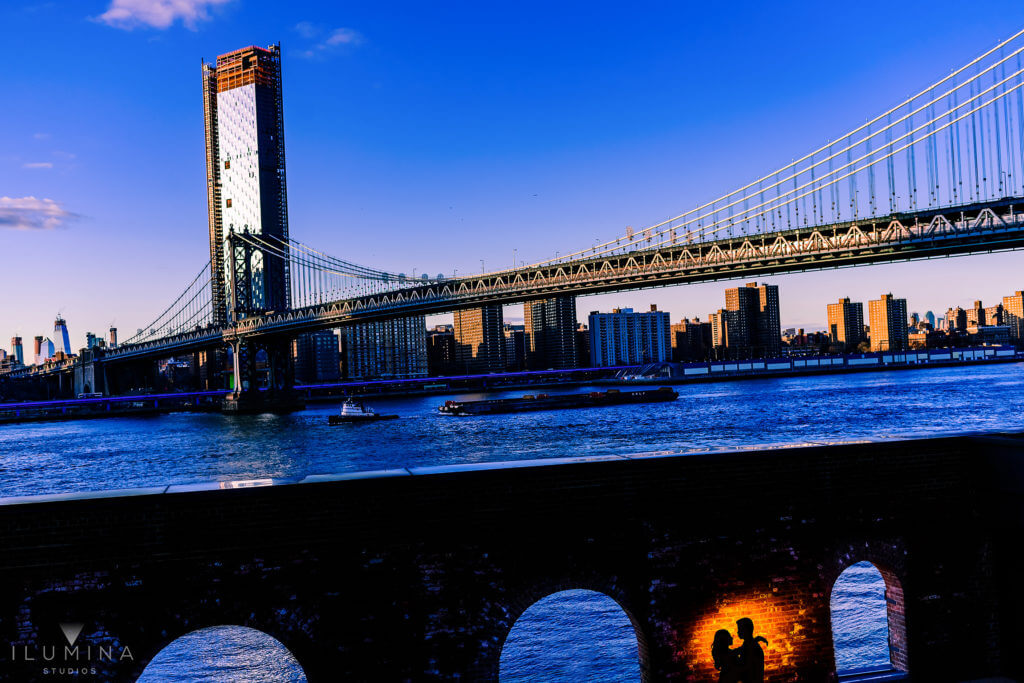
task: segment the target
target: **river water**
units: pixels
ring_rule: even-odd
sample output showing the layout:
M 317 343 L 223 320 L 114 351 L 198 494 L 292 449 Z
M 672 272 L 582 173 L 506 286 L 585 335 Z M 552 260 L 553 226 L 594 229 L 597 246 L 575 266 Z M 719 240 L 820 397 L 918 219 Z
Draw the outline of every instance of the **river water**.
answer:
M 337 404 L 318 404 L 293 415 L 229 417 L 216 414 L 174 414 L 166 416 L 0 426 L 0 496 L 10 496 L 267 477 L 296 478 L 312 474 L 430 465 L 671 450 L 686 451 L 760 444 L 836 440 L 870 436 L 896 437 L 985 430 L 1024 430 L 1024 364 L 995 365 L 740 381 L 679 386 L 680 399 L 672 403 L 464 418 L 441 417 L 435 408 L 448 398 L 485 397 L 473 394 L 372 400 L 378 412 L 399 414 L 402 419 L 347 428 L 326 426 L 326 416 L 337 411 Z M 582 591 L 550 596 L 530 609 L 514 628 L 502 657 L 502 680 L 627 680 L 636 678 L 636 643 L 625 615 L 606 597 Z M 267 657 L 262 634 L 224 629 L 198 637 L 205 645 L 179 641 L 163 652 L 146 673 L 145 680 L 302 680 L 300 667 L 287 657 Z M 882 580 L 869 564 L 844 573 L 832 599 L 840 668 L 855 668 L 887 660 L 884 618 L 877 618 Z M 491 394 L 486 397 L 522 395 L 522 390 Z

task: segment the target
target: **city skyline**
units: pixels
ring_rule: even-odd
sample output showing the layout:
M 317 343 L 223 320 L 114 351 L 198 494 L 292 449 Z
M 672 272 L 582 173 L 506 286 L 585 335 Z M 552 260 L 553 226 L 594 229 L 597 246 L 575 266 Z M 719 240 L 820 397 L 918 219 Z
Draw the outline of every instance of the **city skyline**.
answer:
M 235 0 L 160 28 L 141 15 L 127 15 L 99 2 L 90 16 L 48 16 L 54 8 L 3 10 L 20 54 L 39 57 L 3 79 L 28 105 L 2 114 L 11 145 L 0 166 L 2 225 L 33 219 L 40 226 L 64 224 L 53 230 L 1 230 L 0 237 L 14 251 L 49 253 L 59 268 L 48 270 L 44 288 L 28 259 L 9 263 L 0 282 L 6 291 L 32 291 L 4 304 L 0 322 L 3 337 L 46 335 L 56 311 L 69 320 L 73 350 L 83 347 L 86 330 L 101 334 L 112 323 L 127 332 L 144 325 L 172 299 L 179 285 L 206 257 L 201 115 L 196 112 L 196 61 L 248 43 L 283 41 L 293 231 L 312 242 L 361 262 L 402 271 L 464 272 L 548 256 L 648 223 L 733 187 L 903 97 L 907 83 L 924 84 L 943 72 L 935 63 L 959 64 L 1002 38 L 988 24 L 938 19 L 926 42 L 853 57 L 828 53 L 833 60 L 816 66 L 800 61 L 825 42 L 819 35 L 801 49 L 757 40 L 722 57 L 726 67 L 739 65 L 758 49 L 766 62 L 755 68 L 801 70 L 803 88 L 783 87 L 756 106 L 723 100 L 714 115 L 599 107 L 598 85 L 611 78 L 615 93 L 639 98 L 659 90 L 658 76 L 682 76 L 665 96 L 675 102 L 690 88 L 706 88 L 719 65 L 707 60 L 708 41 L 658 50 L 637 47 L 624 57 L 632 68 L 657 67 L 651 74 L 627 83 L 608 56 L 597 50 L 571 53 L 584 36 L 611 37 L 608 22 L 578 19 L 582 33 L 549 55 L 518 45 L 518 68 L 462 25 L 443 26 L 454 45 L 478 50 L 483 63 L 469 68 L 454 54 L 433 55 L 432 67 L 454 68 L 452 81 L 434 80 L 423 90 L 424 67 L 394 66 L 401 51 L 393 41 L 411 26 L 388 24 L 368 10 L 311 9 L 323 19 L 273 22 L 258 3 Z M 997 300 L 1018 288 L 1013 253 L 774 277 L 780 289 L 782 326 L 822 329 L 822 306 L 842 295 L 865 301 L 888 289 L 899 290 L 915 311 Z M 713 311 L 718 289 L 743 283 L 735 281 L 578 298 L 577 317 L 591 310 L 656 305 L 679 318 Z M 75 30 L 64 50 L 76 50 L 76 41 L 104 42 L 63 76 L 29 39 L 45 20 L 57 33 Z M 62 79 L 99 84 L 83 95 L 81 114 L 53 107 Z M 353 108 L 316 81 L 327 77 L 386 99 Z M 136 62 L 108 58 L 119 50 L 152 59 L 167 76 L 156 85 L 138 86 Z M 417 107 L 417 118 L 380 111 L 408 92 L 419 92 L 431 106 Z M 482 114 L 515 104 L 506 116 L 481 119 L 467 130 L 465 114 L 454 116 L 449 97 Z M 488 66 L 519 95 L 466 86 Z M 913 53 L 956 32 L 957 40 L 940 58 Z M 572 92 L 555 97 L 550 91 L 559 67 L 572 74 Z M 692 20 L 724 31 L 724 12 L 703 9 Z M 684 161 L 647 165 L 665 146 Z M 375 239 L 390 225 L 398 235 L 383 253 Z M 546 96 L 543 116 L 528 107 L 530 92 Z M 632 17 L 625 29 L 650 28 L 656 21 Z M 506 47 L 514 34 L 505 26 L 492 37 Z M 785 17 L 812 31 L 821 19 Z M 532 35 L 549 47 L 553 38 L 547 27 Z M 573 96 L 593 106 L 581 120 Z M 1024 11 L 1006 3 L 997 3 L 1005 17 Z M 366 77 L 387 74 L 394 80 L 367 84 Z M 768 142 L 758 132 L 766 127 L 779 134 Z M 153 210 L 153 201 L 166 202 L 174 211 Z M 168 38 L 181 43 L 173 51 L 160 44 Z M 486 186 L 472 180 L 483 172 L 492 183 Z M 325 229 L 333 221 L 358 228 Z M 539 131 L 543 134 L 524 147 L 520 142 Z M 123 278 L 131 287 L 105 286 Z M 412 135 L 425 124 L 432 135 Z M 699 170 L 684 159 L 700 159 Z

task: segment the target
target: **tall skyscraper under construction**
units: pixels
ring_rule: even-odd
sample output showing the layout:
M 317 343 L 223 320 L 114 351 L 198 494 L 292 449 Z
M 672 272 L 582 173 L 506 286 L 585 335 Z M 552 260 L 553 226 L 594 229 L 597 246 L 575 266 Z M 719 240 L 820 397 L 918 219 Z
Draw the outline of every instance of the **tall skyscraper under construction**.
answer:
M 225 243 L 230 231 L 255 234 L 271 240 L 279 256 L 265 254 L 263 249 L 255 248 L 248 252 L 247 263 L 239 263 L 239 277 L 248 279 L 244 307 L 256 311 L 285 310 L 290 306 L 290 288 L 287 261 L 288 245 L 288 227 L 280 45 L 264 48 L 249 46 L 218 56 L 215 63 L 202 65 L 205 126 L 209 226 L 214 324 L 227 323 L 231 304 L 232 260 Z

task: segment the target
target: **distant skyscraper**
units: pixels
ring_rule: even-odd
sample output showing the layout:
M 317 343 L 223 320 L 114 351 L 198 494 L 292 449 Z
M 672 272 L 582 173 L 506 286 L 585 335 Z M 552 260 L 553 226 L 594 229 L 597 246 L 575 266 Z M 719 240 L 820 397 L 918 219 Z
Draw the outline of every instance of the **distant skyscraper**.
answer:
M 591 312 L 588 320 L 591 354 L 590 363 L 592 367 L 641 364 L 669 360 L 671 353 L 671 326 L 669 312 L 659 312 L 653 304 L 649 312 L 634 312 L 632 308 L 615 309 L 610 313 Z
M 925 313 L 924 320 L 934 329 L 936 325 L 936 317 L 933 311 L 930 310 Z
M 908 341 L 907 308 L 905 299 L 896 299 L 890 294 L 885 294 L 878 300 L 869 301 L 870 347 L 872 351 L 899 351 L 908 349 Z
M 115 348 L 117 345 L 117 328 L 112 326 L 109 329 L 109 334 L 108 343 L 110 348 Z
M 428 375 L 425 316 L 413 316 L 409 317 L 354 324 L 341 328 L 346 378 L 352 379 L 397 378 L 395 379 L 423 377 Z
M 859 302 L 852 302 L 848 297 L 840 299 L 837 304 L 828 304 L 827 309 L 828 333 L 833 343 L 844 345 L 849 348 L 855 346 L 866 339 L 864 332 L 863 304 Z
M 528 302 L 524 306 L 525 325 L 527 349 L 527 366 L 532 369 L 566 369 L 575 367 L 576 361 L 575 331 L 577 326 L 576 317 L 576 302 L 574 296 L 559 296 L 552 298 Z
M 202 65 L 208 195 L 208 210 L 214 322 L 223 325 L 227 320 L 231 297 L 230 255 L 226 252 L 225 240 L 232 228 L 236 233 L 248 232 L 279 239 L 280 249 L 287 253 L 288 226 L 280 49 L 279 44 L 264 48 L 251 46 L 218 56 L 215 64 Z M 251 307 L 258 310 L 282 310 L 289 307 L 289 275 L 286 263 L 281 258 L 266 256 L 258 250 L 252 253 L 249 265 L 252 292 Z
M 43 364 L 47 360 L 52 358 L 55 352 L 55 347 L 53 341 L 40 335 L 34 338 L 34 364 L 39 365 Z
M 16 360 L 18 364 L 23 365 L 24 361 L 23 343 L 21 336 L 14 336 L 11 341 L 11 354 Z
M 480 308 L 454 311 L 454 326 L 456 350 L 456 362 L 459 372 L 478 374 L 493 372 L 499 372 L 504 369 L 504 343 L 502 305 L 488 305 Z
M 65 320 L 58 315 L 54 324 L 54 353 L 63 353 L 67 355 L 72 355 L 71 346 L 68 332 Z

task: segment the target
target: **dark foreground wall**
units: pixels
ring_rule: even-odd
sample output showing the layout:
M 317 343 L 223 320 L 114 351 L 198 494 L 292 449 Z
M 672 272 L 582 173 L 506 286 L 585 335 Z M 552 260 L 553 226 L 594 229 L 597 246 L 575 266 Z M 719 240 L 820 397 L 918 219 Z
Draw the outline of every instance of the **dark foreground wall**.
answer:
M 886 577 L 893 663 L 919 681 L 952 681 L 996 675 L 1024 677 L 1018 647 L 1024 640 L 1024 603 L 1017 564 L 1024 508 L 1024 439 L 1009 434 L 697 454 L 429 468 L 308 479 L 299 484 L 225 489 L 215 486 L 159 488 L 88 498 L 1 501 L 0 508 L 0 677 L 16 680 L 48 679 L 44 666 L 67 666 L 61 623 L 82 623 L 78 656 L 103 679 L 134 680 L 161 648 L 185 633 L 207 626 L 233 624 L 261 629 L 293 651 L 310 680 L 495 680 L 503 641 L 519 615 L 537 599 L 566 587 L 598 590 L 616 599 L 635 623 L 647 680 L 715 681 L 709 649 L 715 631 L 747 615 L 770 641 L 766 654 L 767 681 L 834 681 L 829 599 L 834 580 L 848 565 L 867 559 Z M 59 661 L 42 660 L 51 645 Z

